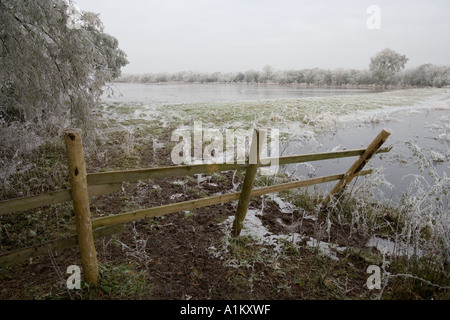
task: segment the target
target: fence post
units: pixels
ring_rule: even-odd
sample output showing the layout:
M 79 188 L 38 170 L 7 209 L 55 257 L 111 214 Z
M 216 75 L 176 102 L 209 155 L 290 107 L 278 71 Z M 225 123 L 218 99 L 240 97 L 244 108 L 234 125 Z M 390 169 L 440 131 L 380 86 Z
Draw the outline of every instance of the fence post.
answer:
M 388 138 L 392 132 L 391 130 L 387 129 L 383 129 L 365 150 L 359 158 L 348 170 L 345 174 L 343 178 L 337 183 L 324 200 L 323 202 L 324 206 L 328 204 L 332 196 L 341 192 L 352 180 L 357 173 L 360 172 L 367 163 Z
M 238 205 L 235 216 L 235 219 L 233 223 L 232 232 L 233 236 L 235 237 L 239 236 L 243 226 L 243 222 L 245 218 L 250 200 L 254 182 L 259 164 L 260 164 L 260 137 L 259 130 L 255 129 L 253 133 L 252 143 L 250 149 L 249 164 L 247 168 L 242 188 L 239 199 Z
M 84 154 L 82 146 L 81 129 L 66 129 L 64 133 L 71 189 L 72 198 L 76 222 L 77 236 L 81 260 L 85 282 L 97 284 L 98 280 L 98 266 L 97 255 L 94 243 L 89 202 Z

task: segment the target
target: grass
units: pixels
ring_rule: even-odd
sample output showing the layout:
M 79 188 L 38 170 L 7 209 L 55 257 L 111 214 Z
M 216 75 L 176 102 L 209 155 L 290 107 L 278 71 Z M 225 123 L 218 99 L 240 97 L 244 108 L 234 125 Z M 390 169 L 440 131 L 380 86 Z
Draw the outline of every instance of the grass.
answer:
M 211 103 L 162 105 L 163 113 L 170 116 L 164 120 L 173 126 L 190 125 L 195 120 L 214 127 L 232 127 L 239 123 L 242 129 L 248 129 L 254 121 L 261 127 L 284 126 L 291 126 L 295 123 L 302 123 L 310 126 L 317 130 L 323 130 L 325 126 L 336 121 L 337 117 L 354 116 L 361 112 L 386 108 L 411 106 L 424 101 L 429 98 L 442 92 L 444 89 L 415 89 L 411 90 L 393 91 L 373 94 L 294 99 L 285 99 L 261 101 L 219 102 Z
M 144 299 L 152 294 L 153 286 L 148 279 L 147 272 L 138 270 L 131 264 L 114 265 L 99 263 L 99 281 L 97 286 L 81 281 L 80 289 L 70 290 L 66 288 L 66 282 L 64 278 L 51 289 L 47 288 L 34 288 L 30 290 L 34 293 L 36 299 L 57 300 L 63 297 L 67 297 L 72 300 L 97 300 L 105 297 L 116 300 L 133 300 Z

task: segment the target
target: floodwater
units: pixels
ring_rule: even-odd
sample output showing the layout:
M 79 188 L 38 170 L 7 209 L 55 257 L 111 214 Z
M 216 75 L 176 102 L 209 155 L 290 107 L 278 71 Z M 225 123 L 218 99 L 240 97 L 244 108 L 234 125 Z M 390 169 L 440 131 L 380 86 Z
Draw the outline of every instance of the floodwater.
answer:
M 356 89 L 322 88 L 290 86 L 245 84 L 154 84 L 132 83 L 116 83 L 111 87 L 120 94 L 108 98 L 104 97 L 107 101 L 127 103 L 137 102 L 146 104 L 197 103 L 224 101 L 261 100 L 291 98 L 299 98 L 323 96 L 344 95 L 360 94 L 374 92 L 374 90 Z
M 421 108 L 393 112 L 387 115 L 386 120 L 367 123 L 351 123 L 343 127 L 337 127 L 326 133 L 318 135 L 314 144 L 306 145 L 293 142 L 286 144 L 282 149 L 285 155 L 356 149 L 367 147 L 374 138 L 385 128 L 393 131 L 383 146 L 392 146 L 392 150 L 388 153 L 376 155 L 369 162 L 364 169 L 377 168 L 382 168 L 385 178 L 394 188 L 381 187 L 385 198 L 391 199 L 395 202 L 402 196 L 404 191 L 410 186 L 414 179 L 414 175 L 419 175 L 423 177 L 423 182 L 432 184 L 433 180 L 426 169 L 422 171 L 419 170 L 418 157 L 414 155 L 407 142 L 416 145 L 426 157 L 430 160 L 439 176 L 450 173 L 449 167 L 450 147 L 450 110 L 439 110 L 430 108 Z M 323 176 L 346 172 L 358 157 L 327 160 L 306 164 L 289 165 L 288 171 L 302 177 Z M 329 190 L 331 185 L 321 185 L 323 190 Z
M 381 188 L 384 193 L 383 197 L 394 200 L 400 198 L 411 183 L 414 175 L 421 175 L 426 183 L 434 183 L 426 171 L 421 172 L 417 164 L 418 159 L 413 154 L 412 150 L 407 145 L 408 141 L 419 147 L 425 156 L 431 159 L 436 170 L 440 176 L 449 173 L 450 148 L 450 115 L 449 108 L 434 108 L 441 101 L 449 105 L 450 93 L 448 89 L 443 95 L 416 106 L 370 111 L 366 120 L 357 119 L 333 126 L 325 133 L 316 135 L 309 145 L 296 141 L 291 141 L 281 146 L 282 155 L 286 155 L 365 148 L 383 128 L 391 129 L 392 133 L 385 145 L 394 147 L 389 153 L 376 156 L 367 164 L 366 168 L 383 168 L 386 180 L 393 185 L 393 189 Z M 146 104 L 151 105 L 229 101 L 259 100 L 331 96 L 373 93 L 375 91 L 356 89 L 319 88 L 267 85 L 226 84 L 154 84 L 121 83 L 113 85 L 114 89 L 120 92 L 121 96 L 105 98 L 108 102 Z M 316 177 L 345 172 L 357 158 L 351 158 L 328 160 L 306 164 L 290 165 L 285 170 L 303 178 Z M 321 184 L 320 188 L 328 191 L 332 184 Z M 373 117 L 369 118 L 372 111 Z

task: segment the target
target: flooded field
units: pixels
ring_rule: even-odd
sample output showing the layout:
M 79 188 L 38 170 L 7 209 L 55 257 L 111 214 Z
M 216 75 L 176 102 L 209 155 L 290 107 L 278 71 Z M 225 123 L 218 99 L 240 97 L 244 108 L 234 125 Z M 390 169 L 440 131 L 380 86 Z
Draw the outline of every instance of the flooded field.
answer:
M 106 99 L 102 114 L 107 120 L 117 124 L 132 135 L 134 131 L 156 122 L 160 127 L 193 129 L 194 121 L 201 121 L 204 129 L 219 129 L 222 133 L 227 129 L 248 129 L 253 126 L 280 130 L 280 156 L 298 154 L 366 148 L 382 129 L 387 128 L 393 131 L 385 145 L 393 147 L 390 152 L 374 156 L 365 168 L 374 168 L 378 173 L 372 177 L 360 179 L 358 183 L 365 182 L 374 199 L 380 203 L 413 207 L 408 223 L 448 219 L 449 205 L 448 180 L 450 153 L 450 89 L 415 89 L 378 92 L 361 90 L 318 89 L 273 86 L 219 85 L 160 85 L 118 84 L 123 96 Z M 305 179 L 345 172 L 357 158 L 353 157 L 292 165 L 281 167 L 279 171 L 300 179 Z M 250 209 L 246 219 L 244 233 L 255 237 L 264 243 L 272 245 L 281 240 L 262 225 L 260 218 L 265 215 L 262 209 Z M 372 237 L 366 245 L 391 252 L 403 247 L 405 243 Z M 282 199 L 275 195 L 269 195 L 282 208 L 292 208 L 286 214 L 292 214 L 295 207 L 286 199 Z M 311 238 L 307 245 L 318 247 L 328 255 L 330 244 Z M 334 182 L 311 187 L 325 194 L 333 187 Z M 219 256 L 227 251 L 223 248 L 211 247 L 213 256 Z M 294 242 L 306 240 L 295 233 L 290 236 Z M 155 139 L 154 143 L 161 147 L 166 141 Z M 441 218 L 433 216 L 433 212 L 445 213 Z M 361 203 L 363 212 L 370 204 Z
M 449 170 L 450 148 L 450 89 L 420 89 L 379 92 L 355 89 L 338 89 L 248 85 L 219 85 L 215 84 L 159 85 L 119 83 L 114 86 L 122 95 L 104 99 L 107 106 L 105 116 L 118 120 L 133 120 L 159 121 L 162 126 L 176 126 L 192 127 L 194 121 L 202 121 L 206 127 L 222 129 L 229 128 L 248 128 L 253 124 L 263 128 L 275 128 L 281 131 L 282 141 L 280 147 L 281 155 L 365 148 L 384 127 L 393 131 L 386 144 L 394 147 L 390 153 L 374 157 L 367 167 L 382 168 L 387 182 L 392 186 L 382 188 L 384 198 L 397 200 L 419 174 L 427 184 L 432 177 L 418 165 L 419 160 L 412 150 L 418 150 L 430 160 L 439 175 L 447 174 Z M 322 176 L 346 171 L 355 159 L 349 158 L 288 166 L 283 169 L 300 177 Z M 327 190 L 331 185 L 321 185 L 322 189 Z

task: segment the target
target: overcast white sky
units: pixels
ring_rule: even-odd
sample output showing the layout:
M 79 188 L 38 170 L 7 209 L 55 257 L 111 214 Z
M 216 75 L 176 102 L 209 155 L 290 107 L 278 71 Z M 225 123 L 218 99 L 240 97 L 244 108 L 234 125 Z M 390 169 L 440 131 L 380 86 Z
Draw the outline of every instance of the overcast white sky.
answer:
M 311 1 L 289 0 L 74 0 L 80 9 L 98 13 L 105 26 L 105 31 L 118 39 L 120 48 L 126 52 L 130 63 L 122 69 L 122 73 L 139 73 L 172 72 L 190 70 L 202 72 L 260 70 L 266 65 L 283 70 L 319 67 L 329 69 L 344 68 L 367 69 L 371 57 L 381 50 L 388 47 L 408 57 L 407 68 L 429 63 L 440 65 L 450 65 L 450 0 L 425 0 L 421 1 L 387 0 L 349 0 L 337 1 L 325 0 Z M 369 30 L 367 21 L 371 15 L 366 10 L 371 4 L 380 7 L 380 29 Z

